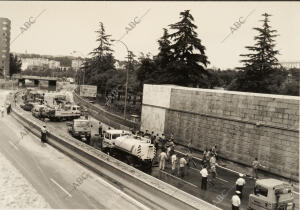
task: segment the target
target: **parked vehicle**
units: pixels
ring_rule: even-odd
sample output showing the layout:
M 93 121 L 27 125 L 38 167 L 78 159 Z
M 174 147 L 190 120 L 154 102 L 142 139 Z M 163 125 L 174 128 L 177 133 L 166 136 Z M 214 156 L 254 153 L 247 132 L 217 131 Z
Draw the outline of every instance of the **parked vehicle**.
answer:
M 292 194 L 293 189 L 292 185 L 282 181 L 274 179 L 261 179 L 256 181 L 254 189 L 254 194 L 250 194 L 249 199 L 248 206 L 248 210 L 294 210 L 295 207 L 293 193 Z
M 128 164 L 147 172 L 151 172 L 153 158 L 155 157 L 155 148 L 150 139 L 141 137 L 139 136 L 131 135 L 130 132 L 125 131 L 121 130 L 106 130 L 103 134 L 102 150 L 110 155 L 122 160 Z
M 35 104 L 31 111 L 33 116 L 40 119 L 40 118 L 44 118 L 45 116 L 45 108 L 47 108 L 43 105 L 37 104 Z
M 31 111 L 34 106 L 34 104 L 32 103 L 24 103 L 26 104 L 21 104 L 20 106 L 23 110 L 27 111 Z
M 46 117 L 52 121 L 73 120 L 74 119 L 80 118 L 81 113 L 80 108 L 79 106 L 75 105 L 71 105 L 67 104 L 67 105 L 60 106 L 58 107 L 50 108 L 47 110 Z
M 68 130 L 68 131 L 73 137 L 85 142 L 88 144 L 90 143 L 91 135 L 91 128 L 92 126 L 90 121 L 85 119 L 75 119 L 71 122 L 67 122 Z

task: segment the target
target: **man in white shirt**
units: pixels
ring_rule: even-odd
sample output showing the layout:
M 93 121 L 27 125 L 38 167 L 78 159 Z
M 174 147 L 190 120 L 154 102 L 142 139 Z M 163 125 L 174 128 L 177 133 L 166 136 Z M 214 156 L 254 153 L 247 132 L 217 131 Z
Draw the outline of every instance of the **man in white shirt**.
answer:
M 159 158 L 159 169 L 161 170 L 165 170 L 165 164 L 167 157 L 167 155 L 165 151 L 164 150 L 160 153 Z
M 171 157 L 171 162 L 172 166 L 171 170 L 172 168 L 172 174 L 175 174 L 177 161 L 177 157 L 176 154 L 173 154 Z
M 232 196 L 232 200 L 231 198 L 232 202 L 232 210 L 239 210 L 240 204 L 241 206 L 241 201 L 239 196 L 240 192 L 238 191 L 236 191 L 236 194 Z
M 179 161 L 179 176 L 182 178 L 184 178 L 185 172 L 185 167 L 187 163 L 187 162 L 184 157 L 181 157 Z
M 243 179 L 243 174 L 239 173 L 239 177 L 236 182 L 236 191 L 239 191 L 240 192 L 239 197 L 240 195 L 240 199 L 242 199 L 242 196 L 243 188 L 246 183 L 244 177 Z
M 208 172 L 206 168 L 206 166 L 204 166 L 200 172 L 200 173 L 202 177 L 201 189 L 206 190 L 207 188 L 207 180 Z

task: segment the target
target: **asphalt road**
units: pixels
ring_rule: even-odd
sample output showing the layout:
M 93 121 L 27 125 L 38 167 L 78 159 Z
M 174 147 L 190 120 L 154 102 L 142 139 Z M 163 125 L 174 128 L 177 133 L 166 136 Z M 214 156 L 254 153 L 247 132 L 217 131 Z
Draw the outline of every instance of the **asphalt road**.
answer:
M 166 172 L 160 172 L 156 166 L 153 169 L 152 175 L 177 187 L 204 200 L 217 206 L 223 209 L 231 209 L 231 198 L 235 191 L 235 182 L 238 177 L 238 175 L 229 171 L 220 169 L 216 172 L 218 173 L 217 179 L 210 181 L 208 185 L 208 190 L 204 191 L 200 189 L 201 181 L 201 177 L 198 169 L 192 169 L 189 171 L 189 175 L 182 180 L 174 176 L 174 179 L 165 178 L 162 173 L 171 173 L 170 165 L 169 163 Z M 241 209 L 247 209 L 248 201 L 249 194 L 253 192 L 254 184 L 254 180 L 246 177 L 246 184 L 244 188 L 244 193 L 242 201 Z M 46 122 L 56 128 L 56 132 L 61 135 L 68 135 L 67 130 L 66 122 Z M 92 130 L 92 134 L 98 133 L 98 121 L 91 117 L 88 118 L 92 120 L 93 127 Z M 295 195 L 294 193 L 296 206 L 295 210 L 299 209 L 299 193 Z M 31 117 L 31 113 L 27 112 L 28 117 Z M 107 127 L 106 125 L 103 126 Z
M 41 196 L 49 203 L 52 208 L 62 208 L 67 209 L 76 208 L 85 209 L 92 208 L 101 209 L 105 208 L 112 209 L 150 209 L 106 181 L 96 174 L 90 171 L 68 157 L 47 144 L 41 144 L 40 139 L 26 131 L 13 117 L 7 115 L 0 119 L 0 151 L 20 172 L 32 185 Z M 0 90 L 0 104 L 2 104 L 5 96 L 8 92 Z

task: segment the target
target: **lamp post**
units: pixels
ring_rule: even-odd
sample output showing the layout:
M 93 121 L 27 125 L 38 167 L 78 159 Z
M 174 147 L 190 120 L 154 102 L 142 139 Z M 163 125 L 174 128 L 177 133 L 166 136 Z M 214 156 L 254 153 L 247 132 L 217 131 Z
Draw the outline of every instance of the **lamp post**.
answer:
M 110 41 L 115 41 L 119 42 L 124 45 L 127 51 L 128 57 L 128 64 L 126 68 L 126 78 L 125 91 L 125 95 L 124 110 L 124 119 L 126 119 L 126 111 L 128 90 L 128 71 L 130 59 L 130 52 L 127 46 L 123 41 L 119 40 L 112 40 Z
M 76 53 L 80 53 L 83 59 L 85 60 L 86 57 L 84 55 L 81 51 L 74 51 L 76 50 L 73 51 L 69 54 L 74 55 Z M 84 86 L 85 78 L 85 69 L 83 72 L 83 84 Z M 79 81 L 78 79 L 78 86 L 80 82 Z

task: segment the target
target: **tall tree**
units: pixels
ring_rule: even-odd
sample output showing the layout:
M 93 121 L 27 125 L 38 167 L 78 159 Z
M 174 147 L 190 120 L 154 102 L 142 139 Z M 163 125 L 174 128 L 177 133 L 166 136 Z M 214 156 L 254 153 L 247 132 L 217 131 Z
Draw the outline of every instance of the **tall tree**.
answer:
M 18 56 L 11 53 L 10 54 L 10 59 L 9 74 L 11 77 L 14 74 L 20 73 L 21 71 L 22 62 L 18 57 Z
M 162 38 L 164 46 L 167 46 L 166 48 L 161 48 L 169 51 L 170 49 L 171 55 L 167 58 L 170 58 L 170 62 L 167 68 L 167 72 L 168 78 L 174 80 L 175 78 L 175 83 L 182 85 L 189 86 L 203 86 L 206 82 L 204 81 L 207 74 L 206 67 L 209 62 L 205 53 L 206 48 L 202 45 L 201 40 L 197 37 L 198 35 L 196 31 L 197 27 L 195 24 L 193 24 L 194 19 L 189 10 L 184 10 L 186 11 L 180 13 L 181 19 L 179 22 L 170 25 L 170 29 L 175 30 L 175 32 L 170 34 L 167 36 L 170 40 L 170 46 L 168 47 L 168 43 L 165 41 L 164 37 Z
M 90 54 L 92 57 L 86 60 L 83 66 L 83 68 L 85 72 L 85 79 L 88 84 L 91 84 L 98 85 L 99 88 L 107 86 L 106 85 L 106 77 L 102 74 L 105 72 L 109 70 L 114 70 L 115 68 L 114 66 L 115 60 L 114 56 L 112 54 L 113 50 L 111 48 L 111 38 L 110 40 L 111 35 L 106 34 L 104 26 L 102 22 L 99 23 L 99 28 L 100 29 L 95 32 L 99 35 L 98 36 L 96 40 L 98 43 L 98 45 Z
M 280 52 L 274 49 L 276 45 L 273 38 L 277 37 L 276 30 L 272 30 L 269 24 L 269 18 L 271 15 L 265 13 L 261 15 L 265 18 L 262 20 L 263 24 L 261 28 L 257 27 L 252 29 L 255 29 L 259 34 L 253 38 L 257 41 L 254 46 L 246 46 L 246 49 L 250 50 L 253 53 L 239 55 L 246 58 L 240 61 L 244 64 L 244 67 L 239 68 L 241 71 L 238 78 L 234 89 L 241 91 L 257 92 L 266 93 L 270 93 L 273 91 L 269 88 L 274 85 L 272 85 L 272 79 L 269 78 L 273 73 L 275 69 L 279 66 L 276 56 Z

